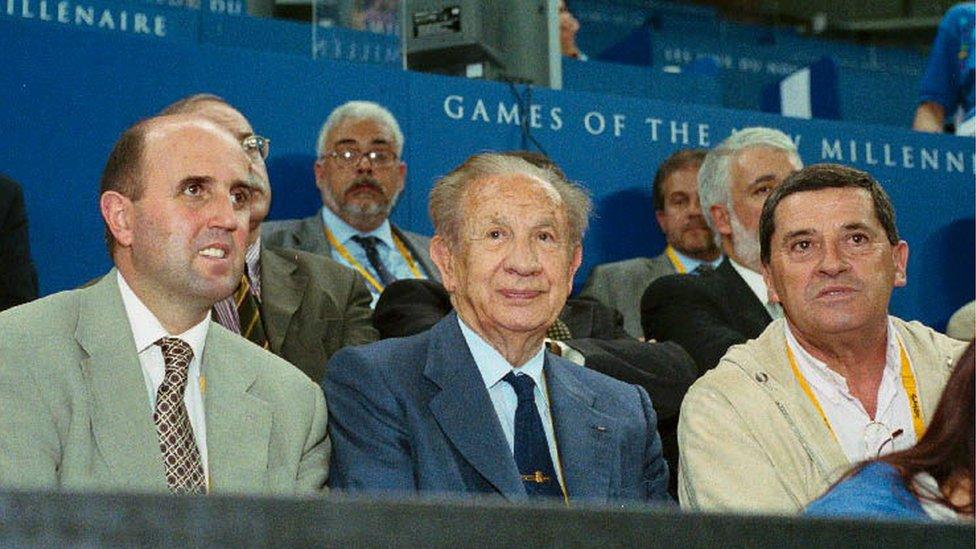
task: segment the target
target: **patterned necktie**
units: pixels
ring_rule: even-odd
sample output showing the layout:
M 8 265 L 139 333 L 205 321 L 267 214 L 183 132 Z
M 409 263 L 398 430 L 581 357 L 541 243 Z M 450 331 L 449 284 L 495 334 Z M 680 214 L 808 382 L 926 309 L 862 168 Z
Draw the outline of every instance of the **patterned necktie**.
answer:
M 184 400 L 184 394 L 188 377 L 188 368 L 194 354 L 189 344 L 178 338 L 164 337 L 154 343 L 161 346 L 165 365 L 164 379 L 157 392 L 155 410 L 153 415 L 163 459 L 167 484 L 173 494 L 206 494 L 206 480 L 199 451 L 194 440 L 193 432 Z
M 535 382 L 529 375 L 516 375 L 514 371 L 510 371 L 502 379 L 514 388 L 518 401 L 515 415 L 514 442 L 514 456 L 522 480 L 529 497 L 565 497 L 555 472 L 546 436 L 535 400 L 534 392 Z
M 558 317 L 554 323 L 547 330 L 546 337 L 554 341 L 566 341 L 572 339 L 572 333 L 567 324 L 560 319 Z
M 352 237 L 355 242 L 363 248 L 366 253 L 368 261 L 378 275 L 383 286 L 386 286 L 394 282 L 398 279 L 389 271 L 380 258 L 377 244 L 380 240 L 376 237 L 372 236 L 363 236 L 357 235 Z
M 261 317 L 260 310 L 260 303 L 250 290 L 250 284 L 247 276 L 243 275 L 240 283 L 234 295 L 235 304 L 240 324 L 241 335 L 263 348 L 268 349 L 268 341 Z

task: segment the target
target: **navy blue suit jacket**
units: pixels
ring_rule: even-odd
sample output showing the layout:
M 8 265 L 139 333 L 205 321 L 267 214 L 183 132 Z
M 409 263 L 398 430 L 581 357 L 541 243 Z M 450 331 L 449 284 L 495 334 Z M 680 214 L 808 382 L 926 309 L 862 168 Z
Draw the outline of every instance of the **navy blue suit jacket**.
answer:
M 336 353 L 329 363 L 323 385 L 330 412 L 329 424 L 333 445 L 330 486 L 350 491 L 475 494 L 499 494 L 509 500 L 525 500 L 527 496 L 510 449 L 481 376 L 461 332 L 456 313 L 450 313 L 430 330 L 408 338 L 389 339 L 359 347 L 348 347 Z M 667 500 L 668 467 L 662 457 L 654 410 L 645 391 L 546 353 L 544 368 L 563 475 L 570 501 Z

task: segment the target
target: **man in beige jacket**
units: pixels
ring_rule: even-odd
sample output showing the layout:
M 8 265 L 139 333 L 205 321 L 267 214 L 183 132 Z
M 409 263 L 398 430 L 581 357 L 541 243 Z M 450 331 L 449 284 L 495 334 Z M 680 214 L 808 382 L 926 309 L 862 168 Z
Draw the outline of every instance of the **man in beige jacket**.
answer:
M 922 433 L 963 345 L 916 322 L 906 322 L 887 314 L 892 288 L 906 284 L 907 244 L 899 240 L 890 199 L 869 174 L 843 166 L 823 164 L 797 171 L 771 194 L 764 205 L 760 223 L 761 259 L 770 300 L 781 303 L 786 318 L 774 321 L 757 339 L 732 347 L 717 367 L 694 384 L 683 402 L 679 430 L 679 496 L 684 509 L 779 513 L 795 513 L 818 496 L 854 462 L 911 446 Z

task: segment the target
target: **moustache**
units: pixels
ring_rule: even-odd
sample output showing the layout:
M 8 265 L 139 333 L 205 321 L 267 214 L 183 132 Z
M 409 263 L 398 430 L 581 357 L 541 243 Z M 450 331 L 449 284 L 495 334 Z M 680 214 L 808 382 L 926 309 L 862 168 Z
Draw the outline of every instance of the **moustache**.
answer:
M 383 188 L 377 180 L 368 176 L 362 176 L 352 181 L 346 190 L 348 192 L 359 187 L 365 187 L 376 191 L 382 194 L 384 193 Z

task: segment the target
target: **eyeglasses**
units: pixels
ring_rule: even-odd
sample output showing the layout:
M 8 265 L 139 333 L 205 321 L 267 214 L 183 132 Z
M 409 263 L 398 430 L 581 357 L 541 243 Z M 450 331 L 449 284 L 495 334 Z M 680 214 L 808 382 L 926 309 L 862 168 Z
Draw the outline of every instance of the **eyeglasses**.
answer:
M 256 134 L 252 134 L 242 140 L 241 144 L 245 152 L 255 160 L 266 160 L 269 154 L 270 139 Z
M 372 166 L 377 168 L 388 167 L 396 163 L 398 158 L 395 152 L 387 150 L 373 150 L 363 153 L 355 149 L 338 149 L 326 153 L 322 156 L 334 159 L 340 164 L 351 167 L 357 165 L 364 156 L 369 161 Z
M 868 459 L 879 457 L 883 454 L 894 450 L 895 440 L 904 433 L 904 429 L 897 429 L 893 431 L 883 423 L 876 421 L 872 421 L 865 426 L 863 435 L 865 458 Z M 890 445 L 892 446 L 886 452 L 885 448 Z

